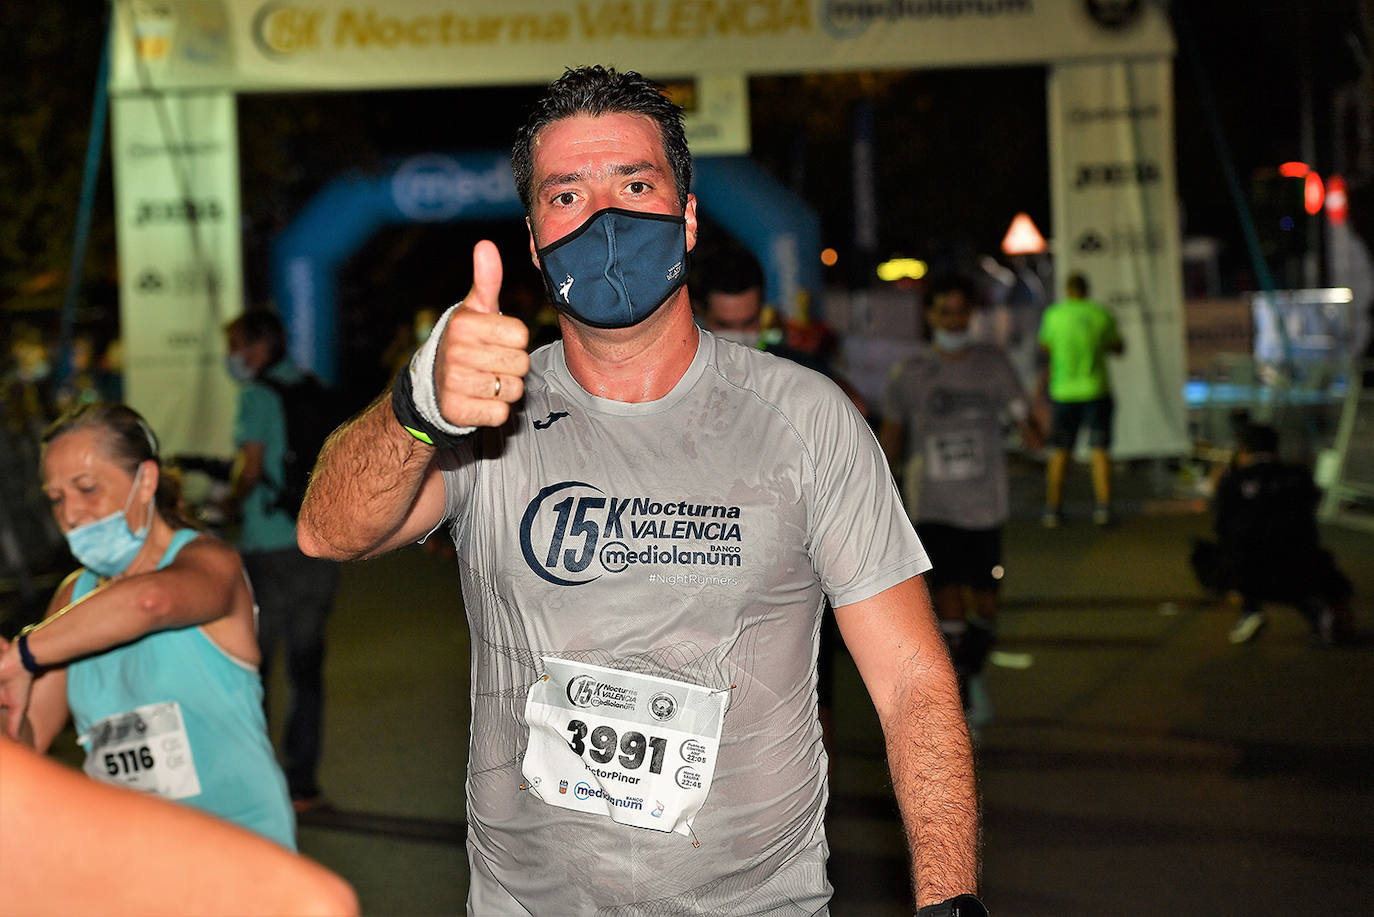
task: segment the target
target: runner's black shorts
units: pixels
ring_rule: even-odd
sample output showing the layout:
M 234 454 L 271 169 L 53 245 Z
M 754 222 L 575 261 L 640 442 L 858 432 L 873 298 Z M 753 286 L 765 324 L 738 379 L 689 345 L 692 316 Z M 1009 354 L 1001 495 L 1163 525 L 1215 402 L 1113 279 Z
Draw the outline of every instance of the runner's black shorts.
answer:
M 1052 401 L 1050 446 L 1066 450 L 1074 448 L 1080 427 L 1087 426 L 1089 447 L 1096 449 L 1106 449 L 1111 446 L 1114 403 L 1110 396 L 1081 402 L 1068 402 Z
M 997 592 L 1000 586 L 1002 551 L 1002 528 L 968 529 L 941 523 L 921 522 L 916 525 L 918 535 L 933 565 L 926 577 L 927 587 L 934 590 L 946 585 L 965 585 L 980 591 Z

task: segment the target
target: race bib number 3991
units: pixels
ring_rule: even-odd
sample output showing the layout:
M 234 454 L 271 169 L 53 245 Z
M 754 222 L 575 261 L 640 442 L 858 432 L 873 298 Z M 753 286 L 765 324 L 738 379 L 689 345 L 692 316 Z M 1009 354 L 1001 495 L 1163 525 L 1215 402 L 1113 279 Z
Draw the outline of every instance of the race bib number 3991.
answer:
M 522 769 L 530 791 L 548 804 L 609 817 L 621 824 L 689 835 L 691 823 L 707 797 L 714 774 L 728 692 L 688 683 L 544 656 L 546 676 L 531 688 L 524 713 L 531 733 Z

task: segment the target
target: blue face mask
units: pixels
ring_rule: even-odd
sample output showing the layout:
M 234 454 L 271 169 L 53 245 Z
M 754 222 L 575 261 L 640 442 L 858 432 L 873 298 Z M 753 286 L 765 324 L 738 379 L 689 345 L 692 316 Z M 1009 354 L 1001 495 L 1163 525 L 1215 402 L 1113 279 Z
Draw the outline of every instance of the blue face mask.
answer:
M 537 252 L 548 293 L 555 307 L 583 323 L 600 328 L 624 328 L 638 324 L 659 308 L 686 280 L 686 246 L 685 219 L 681 216 L 640 212 L 616 208 L 606 208 L 593 214 L 582 226 Z
M 131 532 L 126 517 L 129 504 L 137 490 L 142 470 L 141 464 L 124 508 L 98 520 L 79 526 L 66 533 L 66 539 L 72 554 L 82 566 L 103 577 L 114 576 L 124 571 L 142 548 L 148 537 L 149 525 L 145 524 L 138 532 Z

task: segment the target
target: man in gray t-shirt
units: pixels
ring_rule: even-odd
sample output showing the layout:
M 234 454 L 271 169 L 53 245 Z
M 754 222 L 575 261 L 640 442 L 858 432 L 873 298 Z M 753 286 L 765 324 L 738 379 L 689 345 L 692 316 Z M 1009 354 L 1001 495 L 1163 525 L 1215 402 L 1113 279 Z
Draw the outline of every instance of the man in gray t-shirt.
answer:
M 468 770 L 470 914 L 822 914 L 828 909 L 823 822 L 826 760 L 815 711 L 816 643 L 826 595 L 884 724 L 894 785 L 909 837 L 919 905 L 975 891 L 977 822 L 971 755 L 952 674 L 920 576 L 929 564 L 900 504 L 879 446 L 847 398 L 826 378 L 789 362 L 718 340 L 695 326 L 682 274 L 698 228 L 679 110 L 639 75 L 594 67 L 564 73 L 522 129 L 512 158 L 517 185 L 529 211 L 530 252 L 560 313 L 562 340 L 527 356 L 524 324 L 498 312 L 502 260 L 488 241 L 474 248 L 474 283 L 466 300 L 447 311 L 394 387 L 330 441 L 315 471 L 300 523 L 300 543 L 310 553 L 343 558 L 370 556 L 408 544 L 445 525 L 455 542 L 472 638 L 472 727 Z
M 928 579 L 934 605 L 954 662 L 966 711 L 974 726 L 991 716 L 978 679 L 993 642 L 1001 574 L 1001 530 L 1009 515 L 1008 480 L 1004 443 L 1006 422 L 1015 420 L 1026 443 L 1037 448 L 1042 438 L 1014 369 L 1001 348 L 969 340 L 973 286 L 965 278 L 952 276 L 932 281 L 926 317 L 932 333 L 932 347 L 895 366 L 885 391 L 884 424 L 879 436 L 894 467 L 907 463 L 907 505 L 912 507 L 917 530 L 936 567 Z M 972 609 L 966 606 L 965 589 L 972 594 Z

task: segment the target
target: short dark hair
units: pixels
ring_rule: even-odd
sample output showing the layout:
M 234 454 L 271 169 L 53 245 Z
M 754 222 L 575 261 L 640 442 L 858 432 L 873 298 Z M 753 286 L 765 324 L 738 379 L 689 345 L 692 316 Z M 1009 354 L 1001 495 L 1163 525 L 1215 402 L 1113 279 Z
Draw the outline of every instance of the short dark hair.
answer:
M 543 98 L 535 104 L 525 123 L 518 131 L 512 154 L 512 168 L 516 187 L 526 211 L 530 212 L 533 196 L 533 147 L 538 134 L 546 127 L 558 121 L 581 114 L 597 117 L 610 114 L 632 114 L 650 117 L 658 124 L 665 155 L 673 172 L 679 203 L 685 204 L 692 180 L 692 162 L 685 135 L 681 108 L 665 96 L 658 85 L 634 71 L 619 72 L 615 69 L 595 65 L 565 70 L 562 76 L 551 84 Z
M 972 280 L 964 274 L 952 272 L 934 275 L 928 285 L 928 297 L 927 304 L 932 306 L 937 297 L 947 293 L 958 292 L 963 294 L 966 301 L 970 308 L 974 306 L 977 293 L 976 287 Z
M 749 251 L 735 244 L 712 249 L 693 263 L 693 279 L 697 282 L 693 288 L 704 305 L 707 298 L 713 293 L 737 294 L 758 288 L 761 298 L 765 287 L 764 274 L 756 257 Z
M 1279 439 L 1277 430 L 1273 426 L 1256 423 L 1247 423 L 1242 430 L 1240 438 L 1241 445 L 1248 454 L 1277 454 Z
M 1067 277 L 1065 289 L 1067 294 L 1073 298 L 1084 298 L 1089 295 L 1090 287 L 1087 277 L 1081 273 L 1076 272 Z
M 230 335 L 239 334 L 249 343 L 268 342 L 270 352 L 269 365 L 284 358 L 286 350 L 284 325 L 276 314 L 266 309 L 252 309 L 243 313 L 225 325 L 225 332 Z

